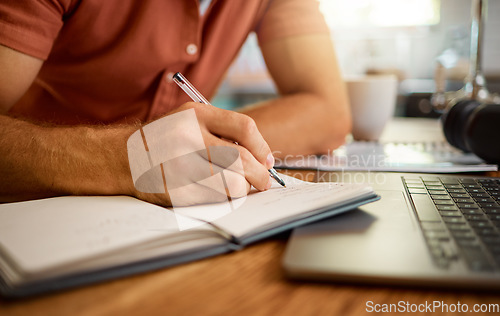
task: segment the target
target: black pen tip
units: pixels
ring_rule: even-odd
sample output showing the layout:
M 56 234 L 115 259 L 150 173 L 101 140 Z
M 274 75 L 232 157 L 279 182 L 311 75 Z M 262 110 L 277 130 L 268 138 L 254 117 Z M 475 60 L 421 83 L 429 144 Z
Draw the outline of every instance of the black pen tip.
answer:
M 181 74 L 182 73 L 178 72 L 174 74 L 172 78 L 175 79 L 179 80 L 182 79 Z

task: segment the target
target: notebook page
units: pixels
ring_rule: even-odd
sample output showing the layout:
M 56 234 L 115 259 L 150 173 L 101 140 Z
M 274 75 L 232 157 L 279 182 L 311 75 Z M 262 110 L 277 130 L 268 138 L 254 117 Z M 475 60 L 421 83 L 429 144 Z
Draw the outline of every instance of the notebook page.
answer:
M 33 273 L 72 263 L 95 256 L 160 238 L 179 233 L 177 218 L 170 210 L 129 197 L 123 196 L 107 196 L 79 197 L 71 196 L 0 205 L 0 251 L 9 255 L 19 266 L 24 271 Z
M 236 237 L 240 237 L 257 230 L 274 225 L 280 225 L 277 223 L 317 210 L 326 206 L 333 206 L 345 201 L 373 193 L 372 187 L 362 184 L 318 183 L 305 182 L 295 178 L 280 174 L 288 187 L 284 188 L 275 182 L 269 191 L 261 192 L 252 192 L 245 198 L 234 201 L 235 207 L 231 212 L 212 221 L 217 226 Z M 205 214 L 209 214 L 221 206 L 217 204 L 179 209 L 175 212 L 197 218 L 204 218 Z

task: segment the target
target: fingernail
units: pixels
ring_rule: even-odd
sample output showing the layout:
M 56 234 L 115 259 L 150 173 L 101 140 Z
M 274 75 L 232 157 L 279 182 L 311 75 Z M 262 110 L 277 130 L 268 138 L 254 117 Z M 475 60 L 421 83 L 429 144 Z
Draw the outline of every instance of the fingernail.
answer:
M 274 166 L 275 160 L 271 152 L 267 157 L 266 162 L 266 163 L 268 167 L 268 169 L 272 168 Z
M 265 190 L 266 190 L 270 189 L 272 185 L 272 181 L 270 177 L 269 180 L 266 186 Z

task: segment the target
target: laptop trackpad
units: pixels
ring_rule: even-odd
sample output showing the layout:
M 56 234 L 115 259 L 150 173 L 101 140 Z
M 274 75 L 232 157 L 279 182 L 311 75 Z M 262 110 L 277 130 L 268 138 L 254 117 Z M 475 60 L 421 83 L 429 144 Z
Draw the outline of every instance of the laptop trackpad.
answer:
M 433 266 L 413 212 L 409 207 L 402 191 L 384 191 L 380 190 L 381 200 L 371 203 L 356 210 L 315 224 L 299 228 L 295 230 L 288 245 L 284 260 L 284 264 L 288 271 L 313 271 L 322 274 L 336 273 L 348 275 L 383 275 L 388 276 L 407 275 L 409 271 L 413 271 Z

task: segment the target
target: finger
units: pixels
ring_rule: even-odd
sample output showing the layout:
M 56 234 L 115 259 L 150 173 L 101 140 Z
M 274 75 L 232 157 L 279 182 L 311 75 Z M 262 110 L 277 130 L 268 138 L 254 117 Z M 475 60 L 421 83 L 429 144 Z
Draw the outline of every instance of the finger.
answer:
M 135 192 L 135 196 L 139 198 L 159 205 L 176 207 L 206 203 L 210 203 L 221 202 L 245 196 L 249 192 L 250 184 L 246 181 L 243 170 L 236 172 L 214 165 L 196 152 L 191 154 L 191 156 L 199 156 L 196 160 L 183 157 L 162 164 L 164 173 L 162 188 L 158 192 L 163 191 L 163 193 L 149 193 L 138 191 Z
M 227 146 L 209 146 L 206 151 L 206 156 L 210 163 L 211 170 L 213 170 L 213 174 L 218 176 L 223 180 L 227 195 L 232 198 L 236 198 L 241 197 L 247 194 L 250 188 L 250 185 L 246 179 L 243 164 L 238 148 Z
M 167 189 L 171 196 L 172 206 L 186 205 L 185 200 L 191 198 L 194 204 L 202 202 L 209 203 L 221 201 L 221 196 L 226 197 L 237 198 L 246 195 L 249 189 L 249 185 L 246 179 L 238 149 L 225 146 L 211 146 L 206 149 L 180 156 L 163 163 L 163 168 L 165 179 Z M 184 194 L 184 192 L 190 192 L 193 194 Z
M 274 167 L 274 159 L 267 143 L 259 131 L 254 120 L 246 115 L 231 111 L 210 107 L 212 108 L 201 108 L 200 115 L 203 123 L 211 133 L 216 135 L 236 142 L 247 149 L 255 158 L 259 162 L 268 169 Z
M 245 179 L 252 185 L 259 190 L 263 191 L 269 188 L 271 183 L 270 180 L 269 173 L 266 166 L 259 162 L 256 158 L 249 150 L 242 146 L 230 143 L 212 135 L 207 135 L 207 144 L 208 148 L 213 148 L 213 146 L 222 146 L 234 148 L 239 152 L 239 159 L 241 160 L 241 164 L 243 168 Z M 227 161 L 222 157 L 219 158 L 216 154 L 211 158 L 212 164 L 217 165 L 223 168 L 227 168 Z M 235 170 L 234 166 L 227 169 Z M 208 152 L 215 152 L 215 150 L 211 150 Z

